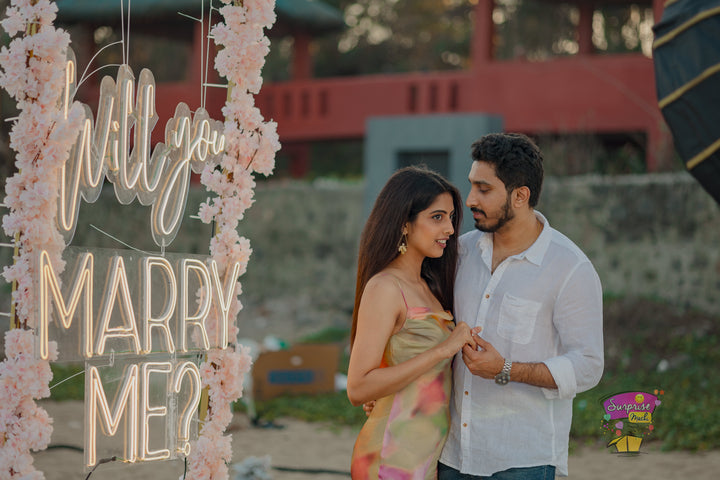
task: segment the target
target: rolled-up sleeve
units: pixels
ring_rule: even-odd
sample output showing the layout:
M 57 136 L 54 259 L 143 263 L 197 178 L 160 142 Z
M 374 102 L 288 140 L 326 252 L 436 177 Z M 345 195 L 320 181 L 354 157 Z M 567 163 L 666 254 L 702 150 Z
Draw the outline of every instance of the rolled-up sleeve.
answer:
M 596 386 L 602 375 L 604 365 L 603 336 L 602 289 L 598 275 L 589 260 L 578 264 L 568 276 L 557 298 L 553 315 L 553 322 L 559 336 L 558 355 L 542 362 L 547 366 L 555 381 L 558 389 L 542 389 L 546 398 L 573 398 L 576 394 Z

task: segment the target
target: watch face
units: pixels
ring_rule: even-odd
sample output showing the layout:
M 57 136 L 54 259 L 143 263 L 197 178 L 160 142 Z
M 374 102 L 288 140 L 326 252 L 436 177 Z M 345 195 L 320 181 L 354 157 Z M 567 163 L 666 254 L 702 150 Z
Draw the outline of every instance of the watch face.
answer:
M 502 372 L 495 376 L 495 382 L 500 385 L 505 385 L 508 383 L 510 379 L 508 374 Z

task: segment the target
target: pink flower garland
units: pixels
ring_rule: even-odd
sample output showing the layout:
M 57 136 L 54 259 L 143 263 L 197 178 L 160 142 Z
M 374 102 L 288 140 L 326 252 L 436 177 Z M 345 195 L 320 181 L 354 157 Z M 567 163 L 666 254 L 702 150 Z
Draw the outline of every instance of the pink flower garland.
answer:
M 252 205 L 255 185 L 253 173 L 269 175 L 273 172 L 275 154 L 280 148 L 276 124 L 271 121 L 265 122 L 259 110 L 255 107 L 253 95 L 259 92 L 262 84 L 261 70 L 269 49 L 269 40 L 264 36 L 263 29 L 271 26 L 275 20 L 275 0 L 247 0 L 239 5 L 226 5 L 220 9 L 224 22 L 214 26 L 211 32 L 216 44 L 223 47 L 216 56 L 215 67 L 229 81 L 230 95 L 224 108 L 226 148 L 219 165 L 207 165 L 201 176 L 201 182 L 217 196 L 200 205 L 199 216 L 204 223 L 216 222 L 217 231 L 210 243 L 210 254 L 217 263 L 220 275 L 237 262 L 241 264 L 240 275 L 244 273 L 252 251 L 249 241 L 238 234 L 237 227 L 246 210 Z M 229 478 L 227 465 L 231 458 L 230 436 L 222 435 L 232 418 L 231 403 L 241 397 L 243 377 L 250 370 L 251 358 L 244 348 L 209 351 L 206 361 L 200 367 L 203 385 L 209 387 L 209 406 L 207 416 L 189 457 L 187 479 L 207 479 L 222 480 Z M 235 319 L 242 307 L 239 297 L 243 288 L 238 280 L 230 310 L 230 318 Z M 230 339 L 235 339 L 239 330 L 233 321 L 228 333 Z M 226 4 L 231 0 L 222 0 Z
M 48 0 L 13 0 L 1 25 L 12 38 L 25 32 L 0 50 L 0 86 L 16 99 L 20 113 L 11 130 L 11 147 L 16 150 L 16 162 L 19 172 L 7 181 L 5 203 L 11 211 L 2 219 L 5 233 L 18 239 L 19 252 L 14 265 L 2 271 L 6 281 L 18 283 L 13 296 L 19 323 L 26 329 L 15 329 L 6 334 L 6 360 L 0 364 L 0 388 L 4 402 L 0 407 L 0 477 L 5 478 L 43 478 L 42 473 L 34 470 L 29 451 L 47 448 L 52 430 L 50 417 L 32 400 L 49 396 L 48 384 L 51 378 L 49 362 L 36 360 L 33 355 L 34 301 L 32 286 L 32 258 L 39 249 L 49 252 L 55 272 L 62 272 L 64 241 L 55 226 L 58 170 L 65 162 L 82 117 L 82 108 L 75 101 L 67 113 L 56 108 L 65 83 L 62 65 L 70 37 L 65 31 L 52 27 L 58 7 Z M 244 6 L 227 5 L 220 10 L 226 22 L 213 28 L 216 43 L 225 47 L 216 58 L 216 69 L 228 79 L 232 87 L 230 98 L 223 110 L 227 150 L 220 163 L 221 171 L 210 165 L 203 172 L 201 181 L 218 196 L 200 206 L 200 216 L 206 222 L 215 221 L 219 230 L 211 242 L 210 252 L 223 274 L 229 265 L 240 262 L 242 276 L 252 251 L 248 240 L 237 234 L 238 222 L 253 202 L 254 172 L 270 175 L 273 171 L 275 152 L 280 148 L 275 122 L 264 122 L 252 96 L 262 86 L 261 69 L 270 45 L 262 30 L 275 23 L 274 0 L 251 0 Z M 228 479 L 227 464 L 231 456 L 230 437 L 222 434 L 232 418 L 231 403 L 241 397 L 243 376 L 250 370 L 251 358 L 245 350 L 210 351 L 201 368 L 203 382 L 209 389 L 209 412 L 189 459 L 188 478 Z M 241 284 L 237 282 L 229 316 L 235 319 L 242 306 L 239 300 Z M 235 338 L 239 329 L 232 324 L 229 337 Z M 52 344 L 50 360 L 57 359 L 56 346 Z
M 65 120 L 65 113 L 56 107 L 64 87 L 64 62 L 70 41 L 68 33 L 52 27 L 57 7 L 47 0 L 38 0 L 35 4 L 30 0 L 13 0 L 2 25 L 11 37 L 36 27 L 36 33 L 14 38 L 8 48 L 0 48 L 0 86 L 16 99 L 20 114 L 10 130 L 10 145 L 16 152 L 16 165 L 19 171 L 7 180 L 5 203 L 10 211 L 3 219 L 2 226 L 8 236 L 18 236 L 20 248 L 14 265 L 4 270 L 3 275 L 8 282 L 17 281 L 17 288 L 13 295 L 19 321 L 29 328 L 34 328 L 36 321 L 32 311 L 34 300 L 32 285 L 32 264 L 30 260 L 38 250 L 47 250 L 57 271 L 62 271 L 64 265 L 61 256 L 65 246 L 64 240 L 55 227 L 59 171 L 66 160 L 79 128 L 83 113 L 80 105 L 74 101 Z
M 23 478 L 42 479 L 44 475 L 33 468 L 31 450 L 44 450 L 50 442 L 52 430 L 52 421 L 45 410 L 37 405 L 34 400 L 50 396 L 48 384 L 52 377 L 49 361 L 37 360 L 33 353 L 34 335 L 33 331 L 16 328 L 5 333 L 6 358 L 0 365 L 0 390 L 3 400 L 0 404 L 0 478 L 6 479 Z M 50 360 L 57 359 L 57 342 L 50 342 Z
M 59 170 L 66 160 L 80 125 L 82 108 L 75 102 L 67 113 L 57 108 L 64 86 L 64 63 L 69 42 L 68 32 L 53 27 L 57 7 L 48 0 L 13 0 L 6 12 L 7 16 L 0 24 L 13 39 L 8 47 L 0 49 L 0 85 L 16 100 L 20 114 L 11 128 L 10 145 L 16 152 L 17 173 L 7 180 L 5 203 L 10 212 L 3 217 L 2 226 L 7 235 L 15 238 L 18 244 L 18 252 L 13 266 L 4 268 L 3 275 L 8 282 L 17 282 L 13 297 L 18 327 L 5 334 L 6 359 L 0 365 L 0 390 L 3 401 L 0 405 L 0 478 L 43 478 L 42 473 L 33 469 L 31 451 L 47 448 L 52 430 L 50 417 L 33 400 L 50 396 L 48 385 L 52 375 L 48 362 L 34 358 L 33 346 L 36 323 L 34 294 L 32 286 L 34 255 L 41 250 L 47 251 L 57 272 L 64 268 L 62 253 L 65 247 L 64 240 L 55 227 L 58 190 Z M 50 361 L 57 358 L 56 343 L 51 341 Z

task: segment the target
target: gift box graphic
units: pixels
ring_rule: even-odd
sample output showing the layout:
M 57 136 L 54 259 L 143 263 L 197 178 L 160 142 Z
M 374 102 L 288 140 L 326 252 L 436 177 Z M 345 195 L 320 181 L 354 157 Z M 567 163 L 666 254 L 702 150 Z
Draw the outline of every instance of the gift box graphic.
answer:
M 614 446 L 617 453 L 638 453 L 644 436 L 649 434 L 653 429 L 652 420 L 655 409 L 662 403 L 656 395 L 646 392 L 634 391 L 615 394 L 604 399 L 603 406 L 605 413 L 603 427 L 616 436 L 607 444 L 608 448 Z
M 639 449 L 642 442 L 642 438 L 628 435 L 623 435 L 610 441 L 607 446 L 615 446 L 617 452 L 621 453 L 632 452 L 639 452 Z

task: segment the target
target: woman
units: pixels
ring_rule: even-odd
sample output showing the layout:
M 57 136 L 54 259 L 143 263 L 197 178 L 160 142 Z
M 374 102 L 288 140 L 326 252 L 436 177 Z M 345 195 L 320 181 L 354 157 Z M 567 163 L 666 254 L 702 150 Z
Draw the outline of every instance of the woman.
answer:
M 352 479 L 401 478 L 436 478 L 436 464 L 448 432 L 449 418 L 448 406 L 452 382 L 451 359 L 466 344 L 476 347 L 471 329 L 464 322 L 455 326 L 450 311 L 453 301 L 453 286 L 458 250 L 456 232 L 459 228 L 462 204 L 458 190 L 438 174 L 423 168 L 409 167 L 395 172 L 380 193 L 361 235 L 347 390 L 351 404 L 358 405 L 378 399 L 355 444 L 351 469 Z

